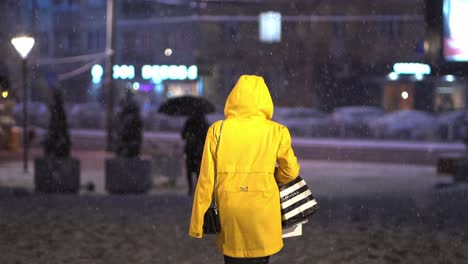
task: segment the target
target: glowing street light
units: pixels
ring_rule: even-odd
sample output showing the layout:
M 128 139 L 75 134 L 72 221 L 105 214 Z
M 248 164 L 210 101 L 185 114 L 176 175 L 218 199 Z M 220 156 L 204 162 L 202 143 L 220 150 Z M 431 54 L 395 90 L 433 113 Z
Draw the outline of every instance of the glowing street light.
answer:
M 270 43 L 281 42 L 281 28 L 282 18 L 281 13 L 277 12 L 270 11 L 268 12 L 264 12 L 259 15 L 259 37 L 261 42 Z
M 20 36 L 22 37 L 16 37 L 11 40 L 11 42 L 15 48 L 22 58 L 22 59 L 26 59 L 29 53 L 33 47 L 35 42 L 34 38 L 25 36 Z
M 33 47 L 35 42 L 34 38 L 26 36 L 19 36 L 21 37 L 16 37 L 11 40 L 12 45 L 13 45 L 21 57 L 22 59 L 23 88 L 23 160 L 24 172 L 27 173 L 28 171 L 28 153 L 29 149 L 28 128 L 28 111 L 27 107 L 28 99 L 27 66 L 27 57 Z

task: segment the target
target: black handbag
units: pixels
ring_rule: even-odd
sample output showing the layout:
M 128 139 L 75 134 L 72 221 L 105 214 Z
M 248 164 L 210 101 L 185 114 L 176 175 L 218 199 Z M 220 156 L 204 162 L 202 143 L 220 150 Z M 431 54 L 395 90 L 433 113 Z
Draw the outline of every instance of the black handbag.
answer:
M 203 233 L 206 234 L 214 234 L 219 233 L 221 227 L 220 226 L 220 222 L 219 215 L 217 209 L 218 208 L 210 207 L 206 212 L 204 215 Z
M 216 189 L 217 177 L 217 160 L 216 158 L 215 168 L 214 183 L 213 192 L 212 197 L 213 195 L 213 202 L 212 204 L 204 214 L 203 231 L 204 234 L 214 234 L 219 233 L 221 228 L 219 215 L 217 205 Z M 222 129 L 223 128 L 224 120 L 223 120 L 221 124 L 221 126 L 217 141 L 216 150 L 216 157 L 217 155 L 220 141 Z
M 285 228 L 291 227 L 305 221 L 312 215 L 320 209 L 312 193 L 304 180 L 299 176 L 296 179 L 286 184 L 279 184 L 280 196 L 281 211 L 282 221 L 282 227 Z

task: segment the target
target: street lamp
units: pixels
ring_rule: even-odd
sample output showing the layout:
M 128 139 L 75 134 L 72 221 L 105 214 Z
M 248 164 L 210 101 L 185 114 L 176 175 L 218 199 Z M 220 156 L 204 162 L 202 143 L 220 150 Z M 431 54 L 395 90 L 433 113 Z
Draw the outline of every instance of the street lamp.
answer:
M 28 99 L 27 67 L 27 57 L 29 53 L 33 47 L 35 42 L 34 38 L 26 36 L 19 36 L 21 37 L 16 37 L 11 40 L 12 44 L 20 55 L 22 59 L 22 64 L 23 86 L 23 160 L 24 172 L 27 173 L 28 171 L 28 153 L 29 149 L 28 128 L 28 111 L 27 107 Z

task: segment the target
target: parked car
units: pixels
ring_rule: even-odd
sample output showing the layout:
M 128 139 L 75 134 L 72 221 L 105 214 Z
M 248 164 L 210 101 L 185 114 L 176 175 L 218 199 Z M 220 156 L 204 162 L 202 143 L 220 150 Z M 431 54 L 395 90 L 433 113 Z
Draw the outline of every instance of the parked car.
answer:
M 446 112 L 438 114 L 436 118 L 437 124 L 437 131 L 438 135 L 441 140 L 463 140 L 464 136 L 468 136 L 464 134 L 468 132 L 468 122 L 466 125 L 464 120 L 468 121 L 468 111 L 464 111 L 458 110 L 460 111 L 454 111 Z
M 332 119 L 335 127 L 338 131 L 338 136 L 343 137 L 370 137 L 371 135 L 369 128 L 369 124 L 373 122 L 378 118 L 384 115 L 384 110 L 378 107 L 368 106 L 348 106 L 336 108 L 332 114 Z
M 377 138 L 390 139 L 420 140 L 434 139 L 436 136 L 437 123 L 435 118 L 429 113 L 417 110 L 402 110 L 395 112 L 389 113 L 370 124 L 371 131 Z
M 307 137 L 325 137 L 329 136 L 329 130 L 331 126 L 331 122 L 330 118 L 328 114 L 320 110 L 315 108 L 305 107 L 275 107 L 274 111 L 273 120 L 274 120 L 288 127 L 289 130 L 292 136 Z
M 144 129 L 154 131 L 163 131 L 180 132 L 182 129 L 184 124 L 187 117 L 183 116 L 174 116 L 158 113 L 157 107 L 152 107 L 142 115 L 144 124 Z
M 307 118 L 316 117 L 320 118 L 328 116 L 326 115 L 328 114 L 318 109 L 309 107 L 276 107 L 275 106 L 274 111 L 273 119 L 294 118 Z
M 94 102 L 89 102 L 91 103 L 76 104 L 72 106 L 69 114 L 70 120 L 69 118 L 69 123 L 70 127 L 74 128 L 89 129 L 104 129 L 106 124 L 106 114 L 105 109 L 100 103 Z
M 327 117 L 320 118 L 318 117 L 310 117 L 308 118 L 293 118 L 283 119 L 282 124 L 288 127 L 289 131 L 290 131 L 291 135 L 295 136 L 304 137 L 330 137 L 334 135 L 334 127 L 331 118 Z
M 49 121 L 49 112 L 48 108 L 46 104 L 41 102 L 28 102 L 28 123 L 31 125 L 43 128 L 47 128 Z M 23 103 L 17 103 L 14 108 L 14 113 L 16 124 L 21 125 L 23 124 Z

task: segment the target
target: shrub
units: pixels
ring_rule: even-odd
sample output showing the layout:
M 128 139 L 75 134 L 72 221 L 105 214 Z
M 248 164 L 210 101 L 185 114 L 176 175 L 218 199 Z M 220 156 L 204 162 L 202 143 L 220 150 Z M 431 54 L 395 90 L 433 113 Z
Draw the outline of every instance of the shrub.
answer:
M 57 157 L 62 158 L 70 156 L 71 143 L 68 128 L 64 107 L 63 96 L 59 89 L 54 89 L 52 93 L 52 99 L 49 105 L 50 116 L 49 120 L 48 129 L 43 144 L 44 152 L 45 156 L 52 157 Z
M 115 151 L 116 155 L 120 157 L 133 158 L 140 156 L 140 151 L 142 140 L 142 134 L 143 122 L 140 113 L 139 107 L 137 102 L 135 101 L 131 92 L 128 92 L 125 98 L 122 102 L 121 109 L 117 116 L 117 130 Z

